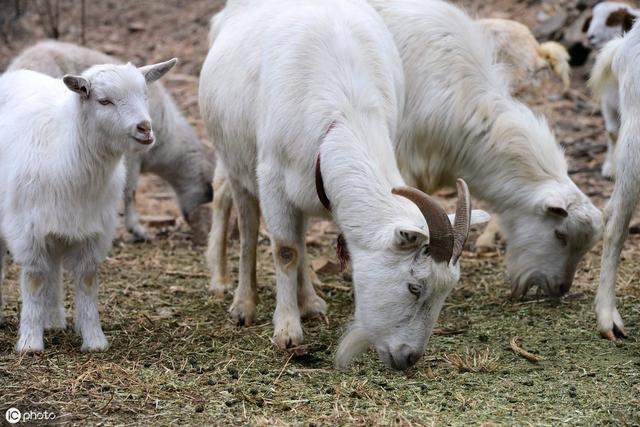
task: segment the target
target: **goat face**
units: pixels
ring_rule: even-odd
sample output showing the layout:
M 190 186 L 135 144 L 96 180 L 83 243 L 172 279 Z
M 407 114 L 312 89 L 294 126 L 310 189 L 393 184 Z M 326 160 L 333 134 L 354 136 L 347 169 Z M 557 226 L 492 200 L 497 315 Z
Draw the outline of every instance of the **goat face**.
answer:
M 390 368 L 403 370 L 415 364 L 423 354 L 445 299 L 459 279 L 460 273 L 458 260 L 472 220 L 467 186 L 459 183 L 458 219 L 453 228 L 449 219 L 440 206 L 430 198 L 430 206 L 420 205 L 420 201 L 412 198 L 423 214 L 429 227 L 430 239 L 424 230 L 424 226 L 399 226 L 388 233 L 392 236 L 387 243 L 377 250 L 355 247 L 349 248 L 353 264 L 355 291 L 355 317 L 348 331 L 341 341 L 337 356 L 337 367 L 344 367 L 354 357 L 373 345 L 384 364 Z M 475 210 L 473 218 L 476 222 L 484 221 L 489 217 L 483 212 Z M 414 195 L 421 193 L 420 197 L 429 197 L 414 189 L 410 189 Z M 393 190 L 408 198 L 412 197 L 401 190 Z
M 633 25 L 635 17 L 631 12 L 631 7 L 625 4 L 614 2 L 603 2 L 596 5 L 593 9 L 593 15 L 585 21 L 582 32 L 586 32 L 588 41 L 591 46 L 597 49 L 601 48 L 609 41 L 620 36 L 625 32 L 629 31 Z
M 93 126 L 96 131 L 110 141 L 111 147 L 98 147 L 116 153 L 139 153 L 147 150 L 152 146 L 154 139 L 149 112 L 147 96 L 147 85 L 161 77 L 175 65 L 176 59 L 161 63 L 138 68 L 130 64 L 122 65 L 99 65 L 91 67 L 81 75 L 65 75 L 62 80 L 68 88 L 80 96 L 80 108 L 85 124 Z
M 549 296 L 558 298 L 568 292 L 572 284 L 578 263 L 599 238 L 602 231 L 602 214 L 583 194 L 575 192 L 571 195 L 562 197 L 556 194 L 537 202 L 529 213 L 506 214 L 501 217 L 501 228 L 505 235 L 507 242 L 506 260 L 508 273 L 512 284 L 512 297 L 517 298 L 524 296 L 530 288 L 536 286 Z

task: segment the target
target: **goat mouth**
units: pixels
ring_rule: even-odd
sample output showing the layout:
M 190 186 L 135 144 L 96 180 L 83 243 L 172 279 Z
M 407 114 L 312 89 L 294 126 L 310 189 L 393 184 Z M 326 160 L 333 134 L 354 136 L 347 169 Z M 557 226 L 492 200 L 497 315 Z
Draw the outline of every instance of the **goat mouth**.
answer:
M 140 144 L 145 145 L 149 145 L 153 143 L 154 141 L 154 137 L 152 136 L 147 137 L 143 138 L 136 136 L 134 136 L 133 139 Z

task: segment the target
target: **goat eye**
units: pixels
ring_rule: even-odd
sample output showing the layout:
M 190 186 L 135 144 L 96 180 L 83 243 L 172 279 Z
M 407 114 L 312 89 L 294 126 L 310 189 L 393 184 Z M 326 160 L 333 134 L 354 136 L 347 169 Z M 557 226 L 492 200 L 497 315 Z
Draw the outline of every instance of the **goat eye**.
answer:
M 566 246 L 567 244 L 567 235 L 561 231 L 555 230 L 555 237 L 561 242 L 563 246 Z
M 409 292 L 413 294 L 414 296 L 419 297 L 421 293 L 421 286 L 418 284 L 413 283 L 409 283 L 407 284 Z
M 107 99 L 99 99 L 98 102 L 102 105 L 113 105 L 113 102 L 111 100 Z
M 426 244 L 422 247 L 421 252 L 421 254 L 424 256 L 430 256 L 430 246 L 427 244 Z

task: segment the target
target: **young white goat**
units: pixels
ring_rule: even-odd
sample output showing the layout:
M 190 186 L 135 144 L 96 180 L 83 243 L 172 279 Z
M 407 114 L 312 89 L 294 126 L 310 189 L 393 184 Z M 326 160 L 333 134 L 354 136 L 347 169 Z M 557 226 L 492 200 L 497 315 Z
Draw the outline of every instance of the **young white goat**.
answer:
M 385 365 L 401 370 L 414 364 L 423 353 L 445 298 L 459 278 L 459 257 L 472 218 L 465 184 L 459 183 L 459 206 L 454 229 L 440 206 L 422 192 L 405 187 L 394 159 L 392 142 L 403 101 L 403 72 L 395 45 L 379 16 L 363 1 L 328 0 L 301 2 L 294 0 L 264 2 L 257 0 L 233 0 L 212 20 L 213 43 L 202 69 L 200 87 L 200 109 L 219 159 L 224 166 L 239 217 L 241 244 L 240 277 L 230 314 L 239 323 L 249 324 L 255 316 L 256 292 L 255 258 L 260 206 L 271 235 L 276 270 L 277 302 L 274 318 L 274 343 L 282 348 L 300 345 L 303 338 L 300 316 L 325 315 L 326 303 L 316 294 L 308 277 L 304 239 L 308 216 L 332 217 L 343 232 L 352 258 L 355 293 L 355 319 L 337 351 L 337 366 L 342 366 L 373 343 Z
M 595 5 L 590 16 L 585 20 L 582 30 L 586 33 L 589 44 L 596 49 L 601 49 L 606 43 L 615 38 L 630 30 L 637 16 L 640 16 L 640 10 L 634 8 L 627 3 L 606 1 Z
M 415 0 L 370 0 L 385 21 L 400 49 L 406 80 L 406 108 L 400 124 L 395 150 L 401 172 L 408 183 L 429 192 L 453 182 L 457 176 L 464 177 L 475 195 L 490 204 L 500 215 L 500 228 L 508 242 L 506 260 L 514 297 L 521 297 L 533 286 L 538 286 L 550 296 L 560 296 L 567 292 L 572 284 L 577 264 L 600 236 L 602 225 L 601 213 L 569 178 L 565 158 L 546 122 L 509 95 L 509 84 L 500 64 L 495 64 L 493 41 L 467 14 L 447 2 Z M 216 212 L 221 206 L 228 211 L 230 204 L 221 190 L 214 195 L 214 218 L 224 218 L 214 222 L 210 238 L 209 263 L 212 273 L 211 290 L 219 294 L 228 289 L 230 283 L 222 250 L 212 245 L 224 240 L 225 215 Z
M 612 196 L 605 210 L 605 226 L 600 283 L 596 298 L 596 311 L 599 331 L 603 337 L 613 341 L 616 337 L 625 336 L 624 325 L 616 306 L 615 293 L 615 285 L 622 247 L 627 236 L 630 221 L 640 196 L 640 85 L 638 81 L 640 74 L 640 25 L 636 23 L 631 31 L 622 39 L 613 41 L 606 45 L 603 54 L 607 52 L 611 60 L 610 79 L 617 81 L 619 88 L 620 115 L 621 121 L 616 168 L 616 180 Z
M 133 65 L 97 65 L 78 75 L 67 75 L 60 80 L 29 70 L 10 71 L 0 77 L 0 235 L 4 241 L 0 248 L 0 258 L 4 256 L 6 245 L 21 268 L 21 288 L 22 302 L 19 336 L 16 348 L 18 352 L 43 351 L 43 329 L 65 328 L 66 322 L 63 301 L 62 266 L 72 272 L 75 286 L 75 329 L 83 337 L 82 350 L 89 351 L 106 349 L 108 345 L 100 324 L 97 303 L 97 269 L 110 248 L 117 220 L 117 206 L 123 190 L 125 178 L 123 155 L 140 153 L 148 150 L 154 142 L 147 102 L 147 84 L 157 80 L 177 62 L 173 60 L 136 69 Z
M 570 289 L 578 262 L 599 237 L 601 228 L 601 213 L 570 179 L 564 155 L 545 121 L 509 95 L 508 82 L 500 65 L 494 63 L 494 51 L 492 41 L 471 18 L 457 7 L 447 2 L 414 0 L 371 0 L 393 35 L 404 65 L 406 92 L 405 112 L 399 127 L 396 153 L 401 172 L 408 183 L 429 192 L 454 181 L 459 176 L 468 182 L 472 193 L 489 204 L 500 215 L 500 227 L 507 240 L 506 262 L 514 296 L 522 296 L 532 286 L 538 286 L 551 296 L 560 296 Z
M 153 123 L 156 142 L 152 149 L 143 153 L 126 154 L 127 177 L 125 189 L 124 208 L 126 228 L 137 241 L 148 240 L 147 235 L 138 218 L 135 203 L 135 195 L 139 174 L 151 172 L 166 180 L 175 191 L 183 216 L 194 229 L 196 235 L 203 228 L 208 231 L 207 224 L 197 224 L 201 215 L 197 211 L 200 206 L 212 201 L 213 155 L 199 140 L 194 130 L 180 112 L 171 96 L 161 83 L 157 82 L 149 86 L 149 96 L 150 116 Z M 43 41 L 26 49 L 12 61 L 7 70 L 27 69 L 40 72 L 54 77 L 61 77 L 65 74 L 79 73 L 93 65 L 108 63 L 121 63 L 117 59 L 94 50 L 68 43 L 53 41 Z
M 527 26 L 512 20 L 491 18 L 493 19 L 480 19 L 476 21 L 483 29 L 489 33 L 495 42 L 498 60 L 508 65 L 514 89 L 518 90 L 531 85 L 531 78 L 544 69 L 550 68 L 563 81 L 563 91 L 568 90 L 570 83 L 570 77 L 569 54 L 563 46 L 555 42 L 547 42 L 540 44 L 535 38 Z

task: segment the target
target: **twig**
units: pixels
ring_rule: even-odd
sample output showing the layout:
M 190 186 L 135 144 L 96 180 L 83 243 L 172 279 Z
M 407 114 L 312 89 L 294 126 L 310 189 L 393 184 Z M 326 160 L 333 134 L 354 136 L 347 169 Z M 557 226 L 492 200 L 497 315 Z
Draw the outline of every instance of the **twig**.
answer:
M 321 282 L 322 283 L 317 285 L 321 288 L 326 288 L 338 290 L 347 292 L 352 290 L 351 287 L 333 284 L 329 283 L 325 283 Z
M 280 378 L 284 371 L 288 365 L 291 359 L 294 355 L 294 353 L 290 353 L 290 354 L 284 365 L 280 371 L 277 377 L 273 382 L 272 384 L 275 384 Z
M 511 349 L 517 354 L 523 357 L 533 363 L 536 363 L 545 358 L 542 357 L 529 352 L 520 347 L 519 342 L 521 338 L 517 336 L 511 339 L 510 344 Z

